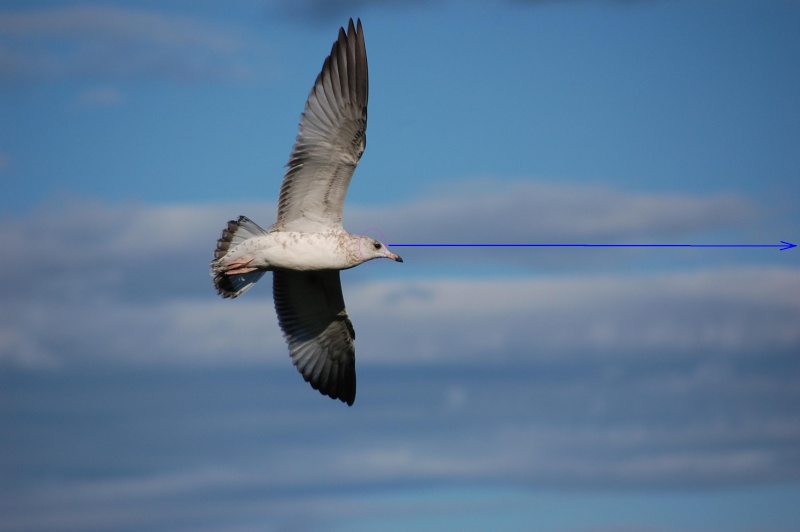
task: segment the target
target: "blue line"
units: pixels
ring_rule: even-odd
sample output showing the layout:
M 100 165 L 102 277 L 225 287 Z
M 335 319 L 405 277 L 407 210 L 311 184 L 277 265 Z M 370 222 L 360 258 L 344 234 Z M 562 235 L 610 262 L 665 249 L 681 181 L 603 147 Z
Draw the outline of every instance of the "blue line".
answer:
M 501 244 L 483 243 L 461 244 L 447 243 L 389 244 L 390 247 L 677 247 L 700 248 L 779 248 L 783 250 L 794 248 L 796 245 L 782 240 L 780 244 Z

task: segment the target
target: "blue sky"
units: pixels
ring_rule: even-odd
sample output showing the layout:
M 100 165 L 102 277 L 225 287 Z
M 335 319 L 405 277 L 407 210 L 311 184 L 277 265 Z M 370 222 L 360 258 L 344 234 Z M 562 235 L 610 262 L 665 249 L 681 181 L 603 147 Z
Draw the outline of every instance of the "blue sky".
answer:
M 242 213 L 268 226 L 305 98 L 340 25 L 359 15 L 364 23 L 371 81 L 367 150 L 352 182 L 344 222 L 351 232 L 380 231 L 391 242 L 798 243 L 800 179 L 800 6 L 794 1 L 569 0 L 488 2 L 305 1 L 216 2 L 4 2 L 0 7 L 0 244 L 5 251 L 0 292 L 0 527 L 4 530 L 544 530 L 577 531 L 794 530 L 800 522 L 800 387 L 800 270 L 797 249 L 398 249 L 406 263 L 371 262 L 342 274 L 346 303 L 357 332 L 358 399 L 352 409 L 314 393 L 292 367 L 274 313 L 268 279 L 234 302 L 218 299 L 207 271 L 213 245 L 225 221 Z

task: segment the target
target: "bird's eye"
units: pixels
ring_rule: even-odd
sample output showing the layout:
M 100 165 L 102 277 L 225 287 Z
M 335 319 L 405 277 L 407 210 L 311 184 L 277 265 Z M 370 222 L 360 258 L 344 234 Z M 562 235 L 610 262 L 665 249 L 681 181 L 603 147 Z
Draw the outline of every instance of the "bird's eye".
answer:
M 374 249 L 379 250 L 377 249 L 381 249 L 382 245 L 380 244 L 382 243 L 376 242 L 372 245 L 374 245 Z

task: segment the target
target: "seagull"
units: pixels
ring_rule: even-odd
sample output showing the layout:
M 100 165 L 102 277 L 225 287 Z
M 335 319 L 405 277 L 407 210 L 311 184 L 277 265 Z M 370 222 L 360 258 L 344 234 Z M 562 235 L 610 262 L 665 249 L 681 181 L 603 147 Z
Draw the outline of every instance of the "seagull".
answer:
M 288 345 L 292 361 L 305 380 L 321 393 L 352 406 L 356 393 L 354 329 L 345 308 L 339 272 L 373 259 L 388 258 L 398 262 L 404 262 L 377 239 L 348 233 L 342 226 L 342 210 L 349 184 L 366 145 L 368 86 L 368 68 L 362 24 L 349 19 L 347 33 L 342 27 L 308 96 L 279 194 L 277 220 L 267 231 L 245 216 L 229 221 L 217 243 L 211 268 L 215 289 L 224 298 L 236 298 L 248 290 L 268 271 L 273 271 L 273 296 L 279 324 Z

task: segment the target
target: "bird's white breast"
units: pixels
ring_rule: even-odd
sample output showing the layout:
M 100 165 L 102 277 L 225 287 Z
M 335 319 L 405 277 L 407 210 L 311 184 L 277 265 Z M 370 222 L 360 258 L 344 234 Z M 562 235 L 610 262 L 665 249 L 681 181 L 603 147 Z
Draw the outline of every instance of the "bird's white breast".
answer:
M 339 270 L 352 267 L 359 263 L 356 252 L 348 251 L 348 245 L 351 235 L 343 231 L 330 231 L 322 233 L 310 233 L 278 231 L 247 240 L 240 245 L 242 255 L 250 255 L 255 258 L 251 265 L 266 269 L 280 268 L 294 270 L 321 270 L 334 269 Z

